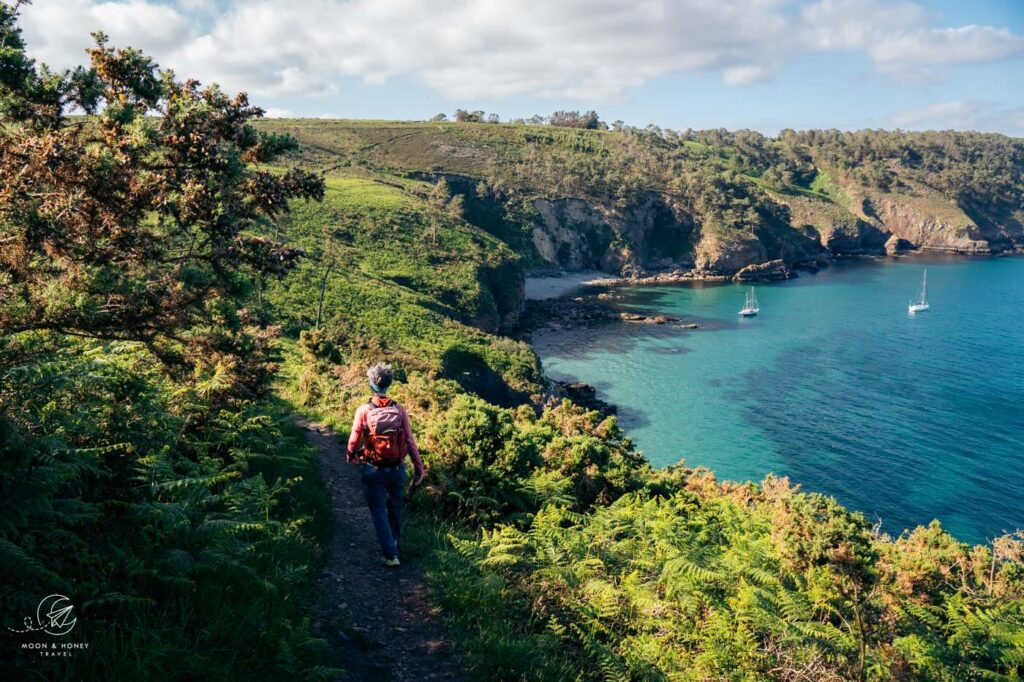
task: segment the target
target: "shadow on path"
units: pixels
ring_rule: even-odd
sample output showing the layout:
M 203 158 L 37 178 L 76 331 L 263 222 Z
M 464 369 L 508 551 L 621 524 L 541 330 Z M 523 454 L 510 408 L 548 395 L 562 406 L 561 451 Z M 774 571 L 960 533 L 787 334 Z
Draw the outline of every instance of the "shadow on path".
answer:
M 423 680 L 464 680 L 469 678 L 461 662 L 451 649 L 442 622 L 428 602 L 421 569 L 416 564 L 404 564 L 398 569 L 384 568 L 380 562 L 380 551 L 365 503 L 358 468 L 345 462 L 343 446 L 337 434 L 321 425 L 299 420 L 308 442 L 316 446 L 319 465 L 331 498 L 333 523 L 330 553 L 317 585 L 311 609 L 315 634 L 328 642 L 333 664 L 347 671 L 342 680 L 404 681 Z

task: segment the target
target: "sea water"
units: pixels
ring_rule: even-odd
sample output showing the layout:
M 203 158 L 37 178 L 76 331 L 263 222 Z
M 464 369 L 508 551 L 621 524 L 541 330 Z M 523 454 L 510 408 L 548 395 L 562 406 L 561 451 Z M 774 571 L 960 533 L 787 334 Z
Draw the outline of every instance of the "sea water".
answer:
M 754 318 L 738 317 L 748 286 L 724 285 L 641 287 L 611 289 L 626 309 L 672 314 L 700 324 L 697 330 L 619 322 L 569 330 L 536 332 L 532 340 L 549 376 L 584 381 L 597 387 L 599 397 L 619 407 L 620 423 L 655 467 L 679 462 L 707 467 L 721 479 L 760 481 L 768 472 L 788 476 L 805 490 L 830 494 L 894 534 L 936 518 L 961 540 L 977 543 L 1024 526 L 1024 258 L 914 257 L 895 259 L 855 259 L 787 282 L 754 285 L 762 312 Z M 906 306 L 916 295 L 927 267 L 930 311 L 909 315 Z

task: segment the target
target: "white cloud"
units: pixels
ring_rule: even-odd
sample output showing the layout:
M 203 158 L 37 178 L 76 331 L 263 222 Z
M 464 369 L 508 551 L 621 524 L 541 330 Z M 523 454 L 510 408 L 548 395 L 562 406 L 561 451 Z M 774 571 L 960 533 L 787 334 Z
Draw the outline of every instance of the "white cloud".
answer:
M 523 95 L 578 98 L 590 102 L 613 99 L 659 75 L 683 71 L 717 71 L 726 83 L 740 86 L 771 79 L 785 63 L 809 52 L 856 51 L 867 55 L 884 76 L 927 82 L 940 77 L 948 65 L 978 63 L 1005 58 L 1024 51 L 1024 37 L 990 26 L 933 27 L 926 12 L 917 3 L 876 0 L 819 0 L 792 7 L 794 0 L 567 0 L 530 4 L 513 0 L 306 0 L 294 3 L 260 0 L 225 4 L 196 0 L 179 0 L 174 6 L 150 0 L 49 0 L 26 7 L 23 23 L 32 54 L 59 67 L 81 62 L 89 31 L 99 27 L 111 35 L 113 44 L 131 44 L 149 50 L 162 64 L 233 90 L 244 89 L 259 97 L 313 97 L 335 94 L 342 77 L 353 77 L 373 86 L 403 76 L 456 100 Z
M 887 2 L 883 0 L 820 0 L 801 8 L 800 17 L 801 34 L 799 38 L 809 49 L 826 50 L 863 50 L 889 37 L 903 34 L 909 29 L 918 28 L 927 25 L 927 16 L 920 6 L 911 2 Z
M 298 116 L 291 110 L 286 108 L 272 107 L 266 107 L 264 110 L 266 118 L 292 118 Z
M 896 112 L 891 117 L 893 124 L 902 127 L 913 127 L 923 125 L 932 125 L 940 121 L 947 127 L 954 127 L 962 125 L 976 116 L 980 105 L 976 103 L 963 100 L 948 101 L 923 107 Z
M 804 38 L 811 49 L 864 51 L 872 60 L 880 73 L 901 81 L 926 83 L 944 79 L 941 66 L 984 63 L 1007 58 L 1024 51 L 1024 36 L 1015 35 L 1005 29 L 974 25 L 952 28 L 932 28 L 927 25 L 928 17 L 922 7 L 910 2 L 885 2 L 881 0 L 822 0 L 803 8 Z
M 727 84 L 734 85 L 747 85 L 768 80 L 774 76 L 776 68 L 774 65 L 769 66 L 763 65 L 744 65 L 746 66 L 728 67 L 723 70 L 723 79 Z
M 914 129 L 970 129 L 994 132 L 1003 132 L 1010 135 L 1024 136 L 1024 107 L 1006 108 L 999 108 L 988 102 L 973 100 L 954 100 L 896 112 L 889 117 L 893 125 L 903 128 Z
M 30 5 L 22 9 L 21 24 L 31 55 L 58 68 L 81 63 L 87 59 L 85 50 L 94 44 L 90 33 L 99 29 L 108 34 L 113 45 L 139 47 L 158 57 L 167 55 L 194 37 L 194 29 L 190 20 L 169 6 L 138 0 L 129 0 L 125 2 L 93 2 L 89 0 L 48 0 Z
M 896 36 L 873 45 L 870 50 L 872 56 L 878 63 L 891 63 L 904 62 L 916 64 L 960 64 L 985 62 L 1008 57 L 1024 49 L 1024 36 L 1017 36 L 1004 29 L 971 25 L 957 28 L 923 30 Z
M 186 12 L 196 12 L 211 13 L 215 11 L 217 7 L 216 0 L 176 0 L 176 5 Z
M 942 65 L 983 63 L 1007 58 L 1024 50 L 1024 37 L 1015 35 L 1004 29 L 971 25 L 959 28 L 941 29 L 926 29 L 887 38 L 870 47 L 869 52 L 881 72 L 906 80 L 931 80 L 942 79 L 934 68 Z

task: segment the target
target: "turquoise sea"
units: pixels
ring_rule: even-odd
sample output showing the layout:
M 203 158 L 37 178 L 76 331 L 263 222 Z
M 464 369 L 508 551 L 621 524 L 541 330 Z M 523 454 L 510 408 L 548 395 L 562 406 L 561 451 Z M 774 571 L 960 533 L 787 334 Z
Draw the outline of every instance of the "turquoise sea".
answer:
M 625 308 L 679 315 L 702 325 L 693 331 L 618 322 L 570 330 L 537 332 L 532 339 L 549 376 L 592 383 L 601 398 L 618 406 L 621 424 L 656 467 L 680 461 L 710 468 L 721 479 L 760 480 L 769 472 L 788 476 L 806 490 L 828 493 L 893 534 L 935 518 L 962 540 L 976 543 L 1024 526 L 1024 258 L 917 256 L 898 259 L 852 259 L 787 282 L 755 285 L 762 312 L 756 318 L 738 318 L 746 287 L 727 285 L 616 288 Z M 907 301 L 914 296 L 926 267 L 931 311 L 910 316 Z

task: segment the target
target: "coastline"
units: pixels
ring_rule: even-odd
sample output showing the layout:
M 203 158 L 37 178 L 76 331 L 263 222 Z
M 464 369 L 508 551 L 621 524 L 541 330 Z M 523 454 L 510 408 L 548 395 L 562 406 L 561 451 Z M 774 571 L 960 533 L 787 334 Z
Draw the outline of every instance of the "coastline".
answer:
M 674 455 L 707 467 L 723 481 L 760 480 L 749 468 L 770 455 L 767 439 L 786 438 L 786 415 L 801 415 L 792 440 L 786 440 L 792 469 L 765 468 L 788 473 L 816 491 L 835 496 L 852 509 L 881 515 L 892 533 L 938 517 L 958 537 L 974 541 L 1001 519 L 1020 518 L 1004 509 L 980 512 L 946 509 L 939 503 L 918 500 L 916 506 L 862 499 L 863 492 L 839 473 L 854 460 L 876 472 L 887 466 L 886 453 L 904 438 L 915 448 L 894 479 L 906 490 L 949 488 L 948 482 L 973 475 L 970 461 L 945 454 L 939 444 L 956 453 L 956 442 L 982 444 L 993 426 L 954 425 L 944 419 L 969 401 L 985 403 L 988 391 L 955 367 L 968 366 L 979 343 L 998 343 L 987 336 L 989 316 L 968 324 L 976 307 L 973 293 L 963 290 L 964 281 L 987 291 L 974 276 L 992 274 L 999 282 L 1020 272 L 1020 259 L 915 252 L 902 259 L 859 254 L 835 259 L 835 268 L 784 287 L 768 287 L 764 321 L 735 322 L 731 301 L 739 288 L 692 280 L 649 292 L 592 289 L 578 296 L 592 305 L 685 316 L 691 313 L 711 334 L 688 334 L 664 327 L 646 329 L 599 321 L 590 329 L 540 330 L 529 339 L 540 357 L 548 384 L 586 382 L 597 388 L 594 397 L 616 408 L 631 438 L 633 429 L 650 427 L 631 389 L 612 391 L 639 371 L 659 394 L 673 395 L 672 382 L 712 387 L 680 398 L 685 403 L 696 399 L 702 409 L 681 408 L 660 431 L 649 431 L 641 448 L 656 468 L 667 466 Z M 899 425 L 906 401 L 888 402 L 890 393 L 878 391 L 882 385 L 912 386 L 939 398 L 924 430 L 907 433 Z M 785 412 L 759 411 L 747 426 L 737 426 L 750 407 L 734 406 L 752 396 L 769 401 L 776 399 L 766 386 L 802 380 L 816 401 L 790 400 Z M 931 285 L 931 264 L 947 264 L 950 274 L 936 271 L 936 311 L 930 316 L 907 317 L 902 292 L 919 284 L 921 267 L 928 266 Z M 793 343 L 785 339 L 811 330 L 807 310 L 815 320 L 840 317 L 836 328 L 849 332 L 838 347 L 817 340 Z M 756 358 L 784 348 L 790 358 L 775 371 L 742 361 L 750 352 L 734 352 L 736 348 L 757 349 Z M 710 418 L 713 430 L 681 438 L 671 420 L 693 423 Z M 980 473 L 986 482 L 970 488 L 974 499 L 1001 484 Z M 663 296 L 702 304 L 658 307 L 651 302 Z M 820 447 L 827 456 L 826 474 L 814 471 L 821 462 L 808 454 Z M 753 365 L 761 374 L 754 384 L 736 383 Z M 949 440 L 928 440 L 928 429 L 959 435 Z M 648 359 L 629 351 L 640 338 Z M 868 415 L 879 429 L 865 429 L 858 416 Z M 962 329 L 971 342 L 958 345 L 955 329 Z M 1016 393 L 1004 377 L 998 384 L 1007 395 Z M 825 419 L 812 403 L 830 405 Z M 585 367 L 582 362 L 593 353 L 598 360 Z M 839 406 L 846 399 L 854 402 L 852 411 Z M 890 405 L 892 409 L 872 410 L 878 405 Z M 991 333 L 1006 329 L 1001 321 Z M 739 434 L 720 440 L 717 434 Z M 754 432 L 766 427 L 770 436 Z M 855 357 L 868 365 L 846 361 Z
M 578 271 L 541 271 L 526 277 L 524 305 L 514 336 L 533 347 L 532 335 L 540 330 L 561 331 L 616 322 L 667 327 L 688 331 L 699 329 L 701 325 L 693 320 L 656 312 L 646 313 L 619 309 L 614 303 L 622 297 L 612 290 L 625 287 L 714 285 L 757 282 L 764 283 L 785 281 L 799 277 L 797 270 L 788 270 L 785 278 L 744 279 L 739 281 L 736 276 L 705 274 L 692 269 L 667 271 L 645 276 L 621 277 L 594 270 Z M 936 258 L 949 261 L 998 259 L 1024 255 L 1024 250 L 1008 250 L 995 253 L 957 252 L 934 249 L 915 249 L 892 254 L 876 253 L 839 254 L 822 260 L 821 267 L 800 268 L 804 273 L 813 274 L 831 266 L 862 261 L 876 262 Z M 542 402 L 546 403 L 563 397 L 606 416 L 618 414 L 619 406 L 598 396 L 596 388 L 583 380 L 559 381 L 542 370 L 542 376 L 550 387 Z
M 732 275 L 709 274 L 693 269 L 676 269 L 642 275 L 625 277 L 594 270 L 583 271 L 561 270 L 555 272 L 545 271 L 526 275 L 526 301 L 550 300 L 570 296 L 588 287 L 607 288 L 642 286 L 776 282 L 798 278 L 801 272 L 813 274 L 834 264 L 860 260 L 877 261 L 943 257 L 952 260 L 998 259 L 1024 256 L 1024 248 L 991 252 L 968 252 L 926 247 L 894 253 L 856 253 L 833 255 L 810 262 L 802 262 L 789 267 L 779 267 L 781 260 L 749 265 Z

